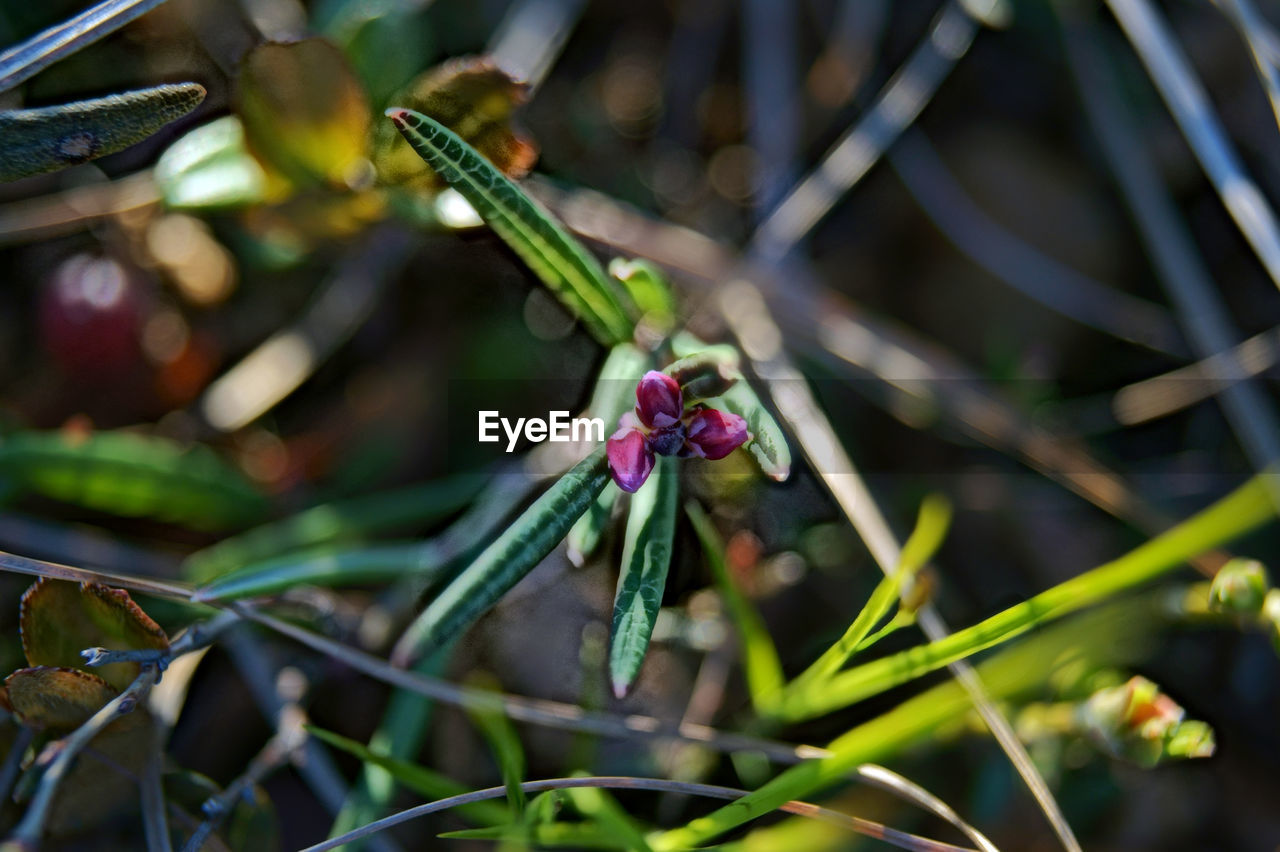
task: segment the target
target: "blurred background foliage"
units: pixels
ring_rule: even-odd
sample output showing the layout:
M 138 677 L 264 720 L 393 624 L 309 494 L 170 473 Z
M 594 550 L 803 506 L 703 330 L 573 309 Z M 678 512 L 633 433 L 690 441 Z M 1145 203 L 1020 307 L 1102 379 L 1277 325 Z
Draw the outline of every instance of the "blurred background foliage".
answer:
M 404 96 L 439 97 L 428 71 L 448 59 L 486 54 L 533 85 L 529 94 L 470 65 L 480 82 L 462 98 L 478 111 L 472 142 L 519 174 L 537 157 L 535 191 L 557 207 L 584 187 L 651 217 L 736 247 L 862 113 L 929 30 L 938 2 L 580 1 L 173 0 L 0 97 L 0 108 L 39 107 L 163 82 L 198 81 L 209 93 L 201 106 L 143 143 L 84 166 L 0 186 L 0 484 L 0 548 L 34 557 L 174 578 L 187 556 L 257 522 L 494 463 L 475 446 L 473 399 L 496 398 L 515 415 L 584 406 L 603 353 L 503 245 L 417 166 L 380 113 Z M 892 158 L 878 164 L 798 247 L 808 287 L 956 358 L 1035 426 L 1074 436 L 1167 517 L 1186 516 L 1255 469 L 1212 399 L 1139 424 L 1117 419 L 1117 390 L 1187 363 L 1190 349 L 1175 329 L 1164 348 L 1133 345 L 1073 321 L 1016 292 L 975 259 L 990 232 L 956 243 L 946 235 L 978 221 L 1082 274 L 1151 303 L 1158 328 L 1174 329 L 1173 313 L 1083 114 L 1051 8 L 1017 1 L 1008 27 L 982 30 Z M 817 321 L 784 329 L 832 424 L 902 536 L 926 492 L 947 493 L 956 512 L 932 576 L 935 602 L 953 624 L 968 624 L 1132 547 L 1146 536 L 973 435 L 949 413 L 826 357 Z M 1052 725 L 1053 714 L 1036 702 L 1010 708 L 1033 751 L 1087 849 L 1274 849 L 1280 841 L 1276 656 L 1265 635 L 1196 623 L 1160 633 L 1130 664 L 1217 732 L 1214 758 L 1143 771 Z M 683 520 L 654 645 L 635 692 L 622 702 L 605 697 L 601 652 L 621 542 L 615 532 L 581 570 L 557 553 L 463 640 L 443 667 L 452 678 L 490 671 L 506 692 L 734 727 L 749 709 L 724 610 L 692 529 Z M 762 480 L 741 455 L 688 477 L 726 539 L 728 571 L 760 609 L 787 671 L 799 671 L 838 635 L 874 587 L 879 571 L 806 467 L 782 487 Z M 1117 68 L 1117 88 L 1242 337 L 1275 333 L 1280 303 L 1113 21 L 1102 11 L 1089 35 Z M 894 768 L 939 795 L 1005 849 L 1052 848 L 1054 842 L 1005 757 L 978 726 L 956 723 L 893 759 Z M 1162 5 L 1246 165 L 1270 198 L 1280 198 L 1277 126 L 1236 28 L 1210 1 L 1174 0 Z M 196 670 L 169 746 L 173 761 L 222 785 L 236 778 L 273 732 L 246 691 L 243 655 L 215 646 Z M 584 769 L 758 786 L 769 774 L 746 758 L 729 763 L 691 747 L 588 739 L 520 724 L 529 779 Z M 302 677 L 308 716 L 318 726 L 366 743 L 382 717 L 389 690 L 336 663 L 271 640 L 254 646 L 260 665 Z M 299 616 L 358 646 L 383 653 L 411 613 L 402 585 L 294 595 Z M 468 787 L 500 783 L 485 740 L 458 710 L 437 709 L 414 758 Z M 299 773 L 286 767 L 262 781 L 285 849 L 321 840 L 331 820 Z M 792 819 L 744 837 L 744 849 L 845 849 L 873 844 Z M 14 43 L 81 10 L 80 2 L 49 0 L 0 7 L 0 43 Z M 706 283 L 680 274 L 680 242 L 658 259 L 674 264 L 682 318 L 709 340 L 725 337 Z M 787 739 L 818 743 L 889 709 L 916 690 L 907 687 L 786 731 Z M 854 786 L 831 806 L 926 833 L 933 827 L 883 793 Z M 0 574 L 0 671 L 22 666 L 17 603 L 28 579 Z M 619 794 L 630 813 L 670 826 L 703 811 L 705 805 L 668 794 Z M 475 841 L 427 839 L 466 824 L 447 814 L 399 831 L 406 848 L 461 848 Z M 51 477 L 39 443 L 99 451 L 109 462 Z M 127 480 L 138 463 L 159 492 L 94 498 L 94 476 Z M 401 540 L 441 530 L 461 502 L 378 533 Z M 65 848 L 129 848 L 138 829 L 124 820 Z M 1240 542 L 1238 551 L 1277 564 L 1272 529 Z M 160 601 L 144 607 L 167 629 L 187 624 L 190 613 Z M 645 243 L 615 229 L 629 254 Z M 339 753 L 338 766 L 351 777 L 359 764 Z M 284 48 L 258 44 L 321 37 Z

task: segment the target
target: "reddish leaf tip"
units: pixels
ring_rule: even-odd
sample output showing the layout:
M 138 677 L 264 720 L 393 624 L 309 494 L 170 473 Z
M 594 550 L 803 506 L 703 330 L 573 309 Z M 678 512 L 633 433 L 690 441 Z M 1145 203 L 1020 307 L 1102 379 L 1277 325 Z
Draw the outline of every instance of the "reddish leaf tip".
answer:
M 408 112 L 405 108 L 392 107 L 385 110 L 384 114 L 394 122 L 398 127 L 405 125 Z
M 628 682 L 621 680 L 613 680 L 612 684 L 612 688 L 615 698 L 620 700 L 625 698 L 629 692 L 630 686 Z

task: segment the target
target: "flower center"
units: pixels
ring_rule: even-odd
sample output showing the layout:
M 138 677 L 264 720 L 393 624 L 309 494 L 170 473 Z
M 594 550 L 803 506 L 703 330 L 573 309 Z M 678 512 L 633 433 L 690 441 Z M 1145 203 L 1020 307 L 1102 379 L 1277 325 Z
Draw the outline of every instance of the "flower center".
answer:
M 684 445 L 686 437 L 685 428 L 683 423 L 678 422 L 670 426 L 652 430 L 648 437 L 649 446 L 654 453 L 667 456 L 676 455 Z

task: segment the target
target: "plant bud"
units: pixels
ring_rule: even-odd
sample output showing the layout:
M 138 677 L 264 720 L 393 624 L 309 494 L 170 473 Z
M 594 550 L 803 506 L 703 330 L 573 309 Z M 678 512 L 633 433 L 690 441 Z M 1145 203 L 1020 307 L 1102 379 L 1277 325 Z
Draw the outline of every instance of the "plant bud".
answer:
M 1237 558 L 1230 561 L 1219 570 L 1211 585 L 1209 601 L 1209 608 L 1216 612 L 1247 614 L 1254 614 L 1260 611 L 1268 591 L 1269 584 L 1264 566 L 1256 560 Z
M 738 367 L 737 352 L 730 347 L 715 347 L 680 359 L 669 365 L 664 372 L 676 380 L 682 390 L 686 403 L 720 396 L 731 388 L 741 377 Z

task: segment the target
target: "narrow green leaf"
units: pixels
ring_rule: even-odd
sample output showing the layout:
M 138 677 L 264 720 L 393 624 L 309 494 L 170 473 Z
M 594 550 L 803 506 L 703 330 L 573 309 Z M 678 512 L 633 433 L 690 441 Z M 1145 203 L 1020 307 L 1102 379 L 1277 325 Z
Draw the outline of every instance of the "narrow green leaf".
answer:
M 626 291 L 646 322 L 660 332 L 666 332 L 674 326 L 676 318 L 676 305 L 666 275 L 660 267 L 648 260 L 616 258 L 609 263 L 608 273 L 622 283 Z
M 734 625 L 742 649 L 746 679 L 753 706 L 759 713 L 766 713 L 776 702 L 784 682 L 784 676 L 777 649 L 757 609 L 742 593 L 728 572 L 723 544 L 710 519 L 695 500 L 685 503 L 685 509 L 702 546 L 729 615 Z
M 630 339 L 634 328 L 599 262 L 516 185 L 452 131 L 429 117 L 409 109 L 393 108 L 386 112 L 417 153 L 452 187 L 465 197 L 480 215 L 602 343 L 614 344 Z
M 623 414 L 635 405 L 635 386 L 651 362 L 648 356 L 632 344 L 624 343 L 612 348 L 601 368 L 588 409 L 588 415 L 604 419 L 606 435 L 611 434 Z M 568 558 L 577 566 L 581 566 L 597 547 L 612 516 L 613 508 L 621 492 L 610 482 L 570 531 L 566 541 Z
M 720 397 L 708 401 L 709 405 L 727 410 L 744 418 L 752 437 L 745 445 L 764 473 L 773 480 L 781 482 L 789 478 L 791 466 L 791 456 L 784 432 L 747 381 L 742 379 Z
M 571 563 L 581 568 L 598 547 L 611 520 L 614 507 L 622 492 L 610 481 L 570 530 L 566 538 L 566 553 Z
M 827 679 L 841 669 L 862 647 L 872 630 L 888 613 L 900 596 L 902 588 L 931 558 L 941 544 L 950 522 L 951 512 L 949 502 L 937 495 L 931 495 L 922 503 L 915 529 L 902 549 L 899 564 L 893 572 L 878 583 L 868 601 L 842 637 L 789 686 L 788 691 L 798 701 L 804 702 L 807 691 L 821 691 Z
M 232 600 L 280 593 L 300 584 L 327 587 L 336 587 L 385 583 L 411 575 L 426 579 L 441 572 L 445 564 L 433 558 L 422 542 L 406 544 L 391 544 L 344 550 L 336 550 L 330 546 L 310 549 L 265 560 L 228 573 L 194 592 L 192 600 L 201 603 Z
M 631 497 L 622 562 L 614 605 L 609 663 L 612 685 L 615 695 L 620 698 L 624 696 L 639 673 L 659 611 L 673 550 L 679 477 L 676 458 L 660 455 L 647 483 Z
M 200 444 L 186 448 L 168 440 L 125 432 L 99 432 L 77 436 L 62 432 L 23 432 L 0 439 L 0 474 L 20 489 L 119 516 L 145 516 L 198 529 L 218 529 L 250 522 L 266 513 L 267 500 L 240 472 L 223 461 L 214 451 Z
M 867 663 L 831 677 L 820 689 L 805 693 L 798 701 L 785 700 L 779 708 L 780 718 L 794 720 L 811 717 L 847 706 L 1010 639 L 1034 627 L 1096 603 L 1152 579 L 1275 518 L 1270 492 L 1263 473 L 1196 515 L 1119 558 L 1084 573 L 943 639 Z
M 507 800 L 513 814 L 518 818 L 523 814 L 526 803 L 526 796 L 521 786 L 526 770 L 526 761 L 523 747 L 512 723 L 500 709 L 489 707 L 471 707 L 466 710 L 472 722 L 484 737 L 498 764 L 507 792 Z M 492 678 L 477 672 L 471 679 L 472 685 L 498 692 L 498 685 Z
M 307 730 L 311 735 L 331 746 L 354 756 L 363 762 L 373 764 L 385 770 L 398 782 L 429 800 L 441 799 L 470 792 L 470 788 L 451 779 L 444 775 L 411 762 L 395 759 L 371 749 L 359 742 L 321 728 L 308 725 Z M 487 825 L 499 825 L 507 823 L 512 818 L 507 808 L 495 802 L 482 801 L 459 807 L 460 811 L 471 821 Z
M 327 543 L 348 541 L 397 529 L 430 524 L 460 509 L 473 499 L 483 481 L 478 476 L 461 475 L 436 481 L 383 491 L 368 495 L 312 507 L 282 520 L 259 526 L 193 554 L 184 561 L 183 570 L 187 578 L 198 583 L 207 582 L 229 571 L 284 554 Z
M 0 158 L 0 181 L 12 181 L 27 176 L 54 171 L 122 150 L 148 138 L 168 123 L 194 110 L 204 99 L 206 90 L 195 82 L 165 85 L 72 103 L 35 109 L 0 111 L 0 139 L 4 140 L 3 154 Z
M 587 509 L 609 480 L 605 449 L 601 446 L 564 475 L 536 501 L 432 601 L 401 638 L 392 655 L 394 664 L 405 666 L 457 636 L 484 613 L 533 568 L 563 539 L 572 525 Z

